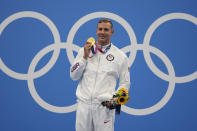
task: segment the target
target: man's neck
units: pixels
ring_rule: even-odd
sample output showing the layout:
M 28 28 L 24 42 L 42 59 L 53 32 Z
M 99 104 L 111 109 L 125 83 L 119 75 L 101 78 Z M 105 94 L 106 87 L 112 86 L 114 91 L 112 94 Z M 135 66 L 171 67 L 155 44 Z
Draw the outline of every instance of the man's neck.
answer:
M 101 46 L 105 46 L 110 44 L 110 42 L 104 42 L 106 43 L 98 42 L 96 43 Z

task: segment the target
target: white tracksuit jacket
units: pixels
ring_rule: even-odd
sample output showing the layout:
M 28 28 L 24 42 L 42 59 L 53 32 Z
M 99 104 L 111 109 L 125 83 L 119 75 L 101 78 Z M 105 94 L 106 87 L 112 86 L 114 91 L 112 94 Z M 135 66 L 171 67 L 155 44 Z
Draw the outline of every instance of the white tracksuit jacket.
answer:
M 80 78 L 80 81 L 77 88 L 76 94 L 79 100 L 81 100 L 87 103 L 100 103 L 104 101 L 110 100 L 115 92 L 117 81 L 119 78 L 119 87 L 117 90 L 121 88 L 126 88 L 124 89 L 129 90 L 130 86 L 130 76 L 128 60 L 127 56 L 119 49 L 111 43 L 111 48 L 104 54 L 103 54 L 98 51 L 93 57 L 86 60 L 83 58 L 84 52 L 84 48 L 80 49 L 76 58 L 73 64 L 73 66 L 71 66 L 70 73 L 72 80 L 79 80 Z

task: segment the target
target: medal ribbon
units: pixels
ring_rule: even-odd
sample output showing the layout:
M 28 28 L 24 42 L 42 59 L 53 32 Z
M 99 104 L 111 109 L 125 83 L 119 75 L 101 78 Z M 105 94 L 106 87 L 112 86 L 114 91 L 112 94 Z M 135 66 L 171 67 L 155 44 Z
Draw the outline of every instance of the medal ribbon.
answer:
M 105 54 L 111 47 L 111 42 L 110 45 L 106 47 L 104 51 L 96 44 L 94 45 L 96 46 L 95 49 L 93 45 L 91 48 L 91 50 L 93 54 L 96 54 L 98 49 L 101 53 Z

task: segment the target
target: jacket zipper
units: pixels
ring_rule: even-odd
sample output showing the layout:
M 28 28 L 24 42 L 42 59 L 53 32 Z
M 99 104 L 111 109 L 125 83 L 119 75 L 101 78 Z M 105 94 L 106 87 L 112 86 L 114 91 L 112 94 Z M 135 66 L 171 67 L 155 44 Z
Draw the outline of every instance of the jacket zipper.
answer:
M 94 85 L 93 89 L 91 93 L 91 104 L 93 100 L 93 96 L 95 89 L 97 79 L 99 64 L 100 66 L 100 57 L 102 57 L 98 54 L 99 55 L 98 58 L 98 62 L 96 74 Z

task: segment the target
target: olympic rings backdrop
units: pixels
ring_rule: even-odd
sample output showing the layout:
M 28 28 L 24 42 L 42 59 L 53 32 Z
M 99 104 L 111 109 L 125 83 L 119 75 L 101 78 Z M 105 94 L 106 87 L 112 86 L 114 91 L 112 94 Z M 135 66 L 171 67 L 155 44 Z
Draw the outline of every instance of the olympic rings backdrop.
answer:
M 129 58 L 131 79 L 130 100 L 122 109 L 121 114 L 116 116 L 115 127 L 115 131 L 125 130 L 138 131 L 197 131 L 197 69 L 197 8 L 197 2 L 193 0 L 188 1 L 184 0 L 164 0 L 150 0 L 106 1 L 102 0 L 98 1 L 28 1 L 22 0 L 16 1 L 2 0 L 0 6 L 0 113 L 0 131 L 75 131 L 76 98 L 75 93 L 78 82 L 75 82 L 70 79 L 69 72 L 70 67 L 78 51 L 89 37 L 96 37 L 96 29 L 97 23 L 100 18 L 108 18 L 112 20 L 115 32 L 112 38 L 112 43 L 126 53 Z

